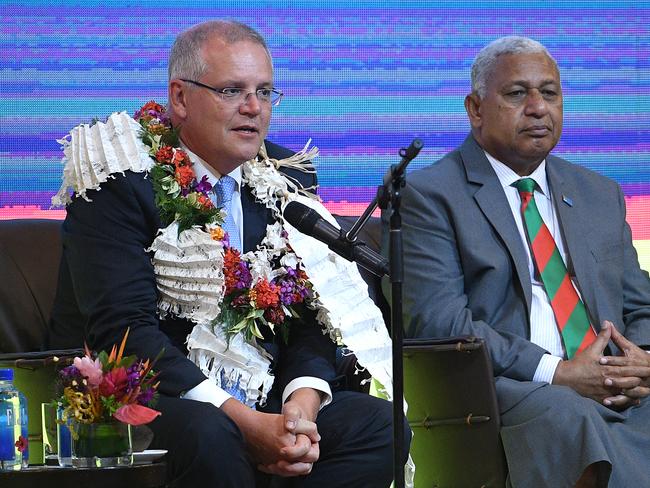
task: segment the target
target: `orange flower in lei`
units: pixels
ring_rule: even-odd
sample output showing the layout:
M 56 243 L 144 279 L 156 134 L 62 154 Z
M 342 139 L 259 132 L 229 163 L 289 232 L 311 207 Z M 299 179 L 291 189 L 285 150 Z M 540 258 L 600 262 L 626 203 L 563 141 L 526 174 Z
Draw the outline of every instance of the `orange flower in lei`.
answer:
M 167 164 L 171 164 L 174 154 L 173 147 L 166 145 L 161 147 L 156 153 L 155 157 L 160 163 Z
M 279 304 L 280 297 L 279 296 L 279 287 L 274 284 L 270 283 L 265 279 L 263 279 L 256 283 L 250 293 L 251 298 L 255 303 L 256 307 L 260 309 L 265 309 L 275 307 Z
M 224 260 L 225 292 L 226 296 L 234 291 L 234 290 L 239 289 L 238 284 L 239 281 L 237 271 L 240 265 L 241 260 L 239 251 L 232 248 L 225 248 L 224 255 Z
M 210 234 L 212 239 L 217 241 L 221 241 L 223 240 L 225 236 L 225 232 L 222 227 L 218 226 L 219 227 L 213 228 L 210 230 Z
M 215 208 L 213 202 L 206 196 L 202 194 L 200 194 L 197 198 L 198 203 L 200 204 L 202 208 L 207 209 L 211 209 Z M 224 236 L 222 233 L 221 237 L 216 239 L 217 240 L 222 240 Z M 215 240 L 214 234 L 211 233 L 211 237 Z
M 195 174 L 193 168 L 189 166 L 177 166 L 175 172 L 175 178 L 181 187 L 185 187 L 189 185 L 195 177 Z
M 182 150 L 178 149 L 174 151 L 172 160 L 173 164 L 177 167 L 184 166 L 191 166 L 192 164 L 190 159 L 186 153 Z

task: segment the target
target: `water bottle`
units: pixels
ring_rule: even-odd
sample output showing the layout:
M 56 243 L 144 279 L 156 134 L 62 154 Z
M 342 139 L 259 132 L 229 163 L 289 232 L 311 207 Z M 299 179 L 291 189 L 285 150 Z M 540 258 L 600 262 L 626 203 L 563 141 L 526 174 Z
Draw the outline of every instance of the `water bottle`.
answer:
M 14 373 L 12 369 L 0 369 L 0 470 L 21 470 L 23 454 L 26 450 L 27 444 L 26 428 L 23 435 L 22 424 L 27 424 L 26 414 L 26 402 L 24 402 L 25 407 L 24 411 L 21 411 L 21 393 L 14 387 L 13 382 Z

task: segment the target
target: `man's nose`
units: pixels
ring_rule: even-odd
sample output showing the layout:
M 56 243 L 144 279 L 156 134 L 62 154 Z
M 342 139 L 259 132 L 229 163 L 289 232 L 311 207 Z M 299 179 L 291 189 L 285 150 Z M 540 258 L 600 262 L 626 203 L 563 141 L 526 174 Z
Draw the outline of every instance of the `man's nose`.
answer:
M 540 117 L 548 113 L 548 102 L 544 98 L 540 91 L 536 89 L 530 89 L 527 95 L 525 111 L 526 109 L 526 115 L 528 115 L 536 117 Z
M 252 115 L 256 115 L 262 112 L 262 106 L 259 100 L 256 92 L 248 92 L 240 105 L 239 110 L 241 114 Z

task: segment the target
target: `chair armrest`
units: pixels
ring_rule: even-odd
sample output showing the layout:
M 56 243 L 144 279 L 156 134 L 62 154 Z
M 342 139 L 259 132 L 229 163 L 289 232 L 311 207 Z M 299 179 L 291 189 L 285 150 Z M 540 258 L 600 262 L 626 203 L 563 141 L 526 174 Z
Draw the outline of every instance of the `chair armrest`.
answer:
M 22 369 L 34 370 L 49 367 L 53 365 L 64 366 L 72 363 L 73 358 L 84 354 L 83 349 L 78 348 L 76 349 L 70 349 L 26 352 L 8 353 L 0 354 L 0 365 Z

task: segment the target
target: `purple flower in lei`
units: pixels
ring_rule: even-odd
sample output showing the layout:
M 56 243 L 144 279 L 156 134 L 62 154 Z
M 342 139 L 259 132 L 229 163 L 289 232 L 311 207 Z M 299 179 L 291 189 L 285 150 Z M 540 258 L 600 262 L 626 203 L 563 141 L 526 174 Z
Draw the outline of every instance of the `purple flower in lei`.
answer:
M 252 277 L 247 263 L 244 261 L 240 261 L 237 266 L 237 268 L 234 273 L 234 275 L 236 278 L 236 283 L 234 288 L 240 290 L 246 289 L 250 287 L 252 281 Z
M 295 287 L 295 283 L 287 280 L 282 279 L 277 282 L 277 284 L 280 288 L 280 300 L 282 304 L 288 306 L 295 302 L 295 293 L 294 291 Z
M 157 113 L 156 116 L 162 125 L 169 126 L 171 125 L 171 121 L 169 115 L 166 113 Z M 150 111 L 150 115 L 152 111 Z
M 195 187 L 195 191 L 202 193 L 208 196 L 207 194 L 212 191 L 212 185 L 208 180 L 208 176 L 204 175 L 201 180 L 201 181 L 197 183 Z
M 289 306 L 295 303 L 300 303 L 310 296 L 310 290 L 298 278 L 298 273 L 296 269 L 292 268 L 287 268 L 286 273 L 281 279 L 277 280 L 276 285 L 280 287 L 280 299 L 282 304 Z

